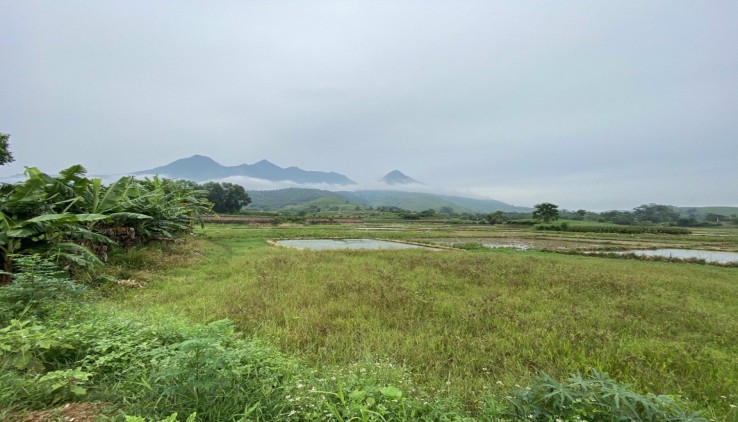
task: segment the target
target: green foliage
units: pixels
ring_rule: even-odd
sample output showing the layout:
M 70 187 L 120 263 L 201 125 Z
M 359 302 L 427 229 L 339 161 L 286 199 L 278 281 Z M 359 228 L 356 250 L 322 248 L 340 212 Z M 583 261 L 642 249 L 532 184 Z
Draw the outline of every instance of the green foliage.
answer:
M 632 234 L 660 234 L 683 235 L 692 234 L 689 229 L 679 227 L 661 226 L 629 226 L 607 225 L 592 225 L 574 224 L 570 225 L 566 223 L 561 224 L 539 225 L 534 226 L 536 230 L 549 231 L 583 232 L 596 233 L 609 233 Z
M 251 199 L 244 189 L 241 185 L 225 182 L 207 182 L 201 186 L 201 189 L 207 192 L 207 199 L 213 203 L 213 211 L 220 213 L 236 213 L 251 202 Z
M 126 415 L 125 420 L 127 422 L 147 422 L 151 421 L 160 422 L 175 422 L 179 421 L 178 414 L 176 411 L 165 418 L 161 419 L 140 417 L 141 416 L 132 416 Z M 187 417 L 186 422 L 197 422 L 197 413 L 192 413 Z
M 605 373 L 592 369 L 588 377 L 575 373 L 562 383 L 545 373 L 539 376 L 530 387 L 518 389 L 510 399 L 514 416 L 521 419 L 536 421 L 564 420 L 569 421 L 651 421 L 655 422 L 698 421 L 708 421 L 695 414 L 686 414 L 678 400 L 671 396 L 647 394 L 640 394 L 631 390 L 630 386 L 618 384 Z
M 545 202 L 547 203 L 536 204 L 532 215 L 534 219 L 538 219 L 542 220 L 546 223 L 550 221 L 557 220 L 559 216 L 558 206 L 554 204 Z
M 8 134 L 0 133 L 0 166 L 7 164 L 14 161 L 12 154 L 9 149 L 9 145 L 8 140 L 10 135 Z
M 485 219 L 486 219 L 487 223 L 492 224 L 501 224 L 507 221 L 507 219 L 504 214 L 500 210 L 495 212 L 487 215 Z
M 523 218 L 521 219 L 514 219 L 506 221 L 507 224 L 514 225 L 520 225 L 531 226 L 535 225 L 539 223 L 539 221 L 534 219 Z
M 633 213 L 636 220 L 640 222 L 648 222 L 656 224 L 670 222 L 676 222 L 679 218 L 679 213 L 671 206 L 651 203 L 649 204 L 645 204 L 634 208 Z
M 19 371 L 35 374 L 44 372 L 46 368 L 44 356 L 53 348 L 70 347 L 59 340 L 42 326 L 27 320 L 22 321 L 13 319 L 9 324 L 0 330 L 0 368 L 5 369 L 12 368 Z
M 88 289 L 82 285 L 71 280 L 50 260 L 39 255 L 16 256 L 17 273 L 13 275 L 13 281 L 8 285 L 0 289 L 0 324 L 6 324 L 14 317 L 31 317 L 42 318 L 54 311 L 54 305 L 60 301 L 79 301 Z
M 171 239 L 179 233 L 191 231 L 194 221 L 209 210 L 209 206 L 198 191 L 186 183 L 155 178 L 138 181 L 131 177 L 125 177 L 105 188 L 99 179 L 89 179 L 84 176 L 85 170 L 81 165 L 76 165 L 60 172 L 57 178 L 47 175 L 34 168 L 26 168 L 27 179 L 17 184 L 0 186 L 0 253 L 3 259 L 5 273 L 13 270 L 13 257 L 19 252 L 40 252 L 62 263 L 72 263 L 82 266 L 100 265 L 111 245 L 116 244 L 128 246 L 156 239 Z

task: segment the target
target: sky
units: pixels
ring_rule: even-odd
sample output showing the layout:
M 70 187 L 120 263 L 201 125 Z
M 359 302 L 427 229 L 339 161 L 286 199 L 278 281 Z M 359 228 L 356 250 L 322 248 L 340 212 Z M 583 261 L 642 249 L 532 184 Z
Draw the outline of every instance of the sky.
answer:
M 16 162 L 0 168 L 0 177 L 21 173 L 26 165 L 52 173 L 79 162 L 93 174 L 118 174 L 156 167 L 195 154 L 207 155 L 226 166 L 268 160 L 281 166 L 343 173 L 368 188 L 393 168 L 427 184 L 425 189 L 498 200 L 525 206 L 550 201 L 568 209 L 628 209 L 650 202 L 683 206 L 738 205 L 738 1 L 432 1 L 75 1 L 0 0 L 0 132 L 8 134 Z

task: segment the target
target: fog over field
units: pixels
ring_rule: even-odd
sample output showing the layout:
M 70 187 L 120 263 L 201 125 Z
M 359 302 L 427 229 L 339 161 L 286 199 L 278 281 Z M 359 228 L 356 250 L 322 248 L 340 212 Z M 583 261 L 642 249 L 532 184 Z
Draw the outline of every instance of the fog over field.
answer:
M 0 177 L 20 173 L 28 164 L 52 173 L 79 161 L 94 174 L 118 174 L 151 168 L 194 154 L 204 154 L 227 166 L 267 159 L 281 166 L 343 173 L 365 187 L 395 168 L 439 191 L 495 199 L 522 206 L 549 200 L 565 208 L 626 209 L 648 202 L 690 206 L 738 205 L 738 1 L 621 1 L 617 2 L 499 1 L 150 2 L 22 1 L 0 0 L 0 132 L 8 134 L 16 162 L 0 168 Z

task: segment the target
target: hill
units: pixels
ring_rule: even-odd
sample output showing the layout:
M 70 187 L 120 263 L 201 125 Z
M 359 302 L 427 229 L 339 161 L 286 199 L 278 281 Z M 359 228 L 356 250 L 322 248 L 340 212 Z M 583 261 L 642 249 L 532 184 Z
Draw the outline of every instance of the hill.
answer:
M 452 196 L 444 196 L 425 193 L 392 191 L 386 190 L 371 190 L 351 192 L 346 191 L 336 192 L 314 189 L 289 188 L 280 190 L 264 191 L 253 191 L 249 193 L 252 199 L 249 209 L 268 210 L 295 209 L 296 206 L 304 206 L 317 205 L 318 201 L 335 205 L 369 207 L 392 206 L 401 208 L 411 211 L 422 211 L 428 209 L 439 210 L 444 207 L 450 208 L 456 212 L 478 212 L 485 213 L 497 211 L 506 211 L 529 212 L 531 208 L 518 207 L 495 200 L 481 200 Z M 326 197 L 331 201 L 325 202 Z
M 279 210 L 311 203 L 318 200 L 333 199 L 339 201 L 346 201 L 346 198 L 342 196 L 338 193 L 324 190 L 299 188 L 288 188 L 284 189 L 267 191 L 248 191 L 252 201 L 248 208 L 260 210 Z M 357 203 L 353 205 L 361 205 Z
M 351 185 L 356 183 L 345 175 L 333 172 L 309 171 L 294 167 L 282 168 L 266 160 L 262 160 L 253 164 L 244 164 L 233 166 L 224 166 L 209 157 L 197 155 L 177 160 L 166 165 L 133 173 L 135 175 L 142 175 L 155 174 L 172 178 L 187 179 L 199 182 L 235 176 L 242 176 L 273 181 L 292 181 L 298 183 L 316 183 L 338 185 Z

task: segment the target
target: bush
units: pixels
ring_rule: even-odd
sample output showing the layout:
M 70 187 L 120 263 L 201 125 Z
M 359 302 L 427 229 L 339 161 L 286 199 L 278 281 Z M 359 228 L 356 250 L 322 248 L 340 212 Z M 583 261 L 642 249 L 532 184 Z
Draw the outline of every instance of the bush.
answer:
M 504 224 L 515 225 L 526 225 L 531 226 L 535 225 L 540 222 L 538 221 L 540 220 L 532 219 L 518 219 L 514 220 L 509 220 Z
M 12 282 L 0 290 L 0 325 L 8 324 L 11 319 L 23 317 L 28 318 L 32 317 L 43 318 L 50 312 L 59 301 L 79 300 L 87 291 L 86 287 L 72 280 L 52 262 L 47 258 L 37 255 L 21 255 L 14 257 L 17 273 L 12 275 Z
M 678 227 L 656 226 L 630 226 L 608 225 L 568 225 L 566 222 L 559 225 L 555 224 L 542 225 L 544 224 L 534 226 L 536 230 L 547 231 L 587 232 L 596 233 L 642 234 L 669 234 L 680 235 L 691 234 L 691 231 L 685 228 Z
M 640 394 L 630 390 L 629 385 L 621 385 L 609 378 L 607 374 L 591 368 L 590 375 L 585 377 L 580 374 L 572 374 L 565 382 L 560 382 L 545 373 L 537 378 L 531 387 L 518 389 L 510 400 L 514 416 L 523 419 L 537 421 L 572 420 L 606 421 L 707 421 L 696 414 L 687 414 L 677 399 L 666 395 Z

